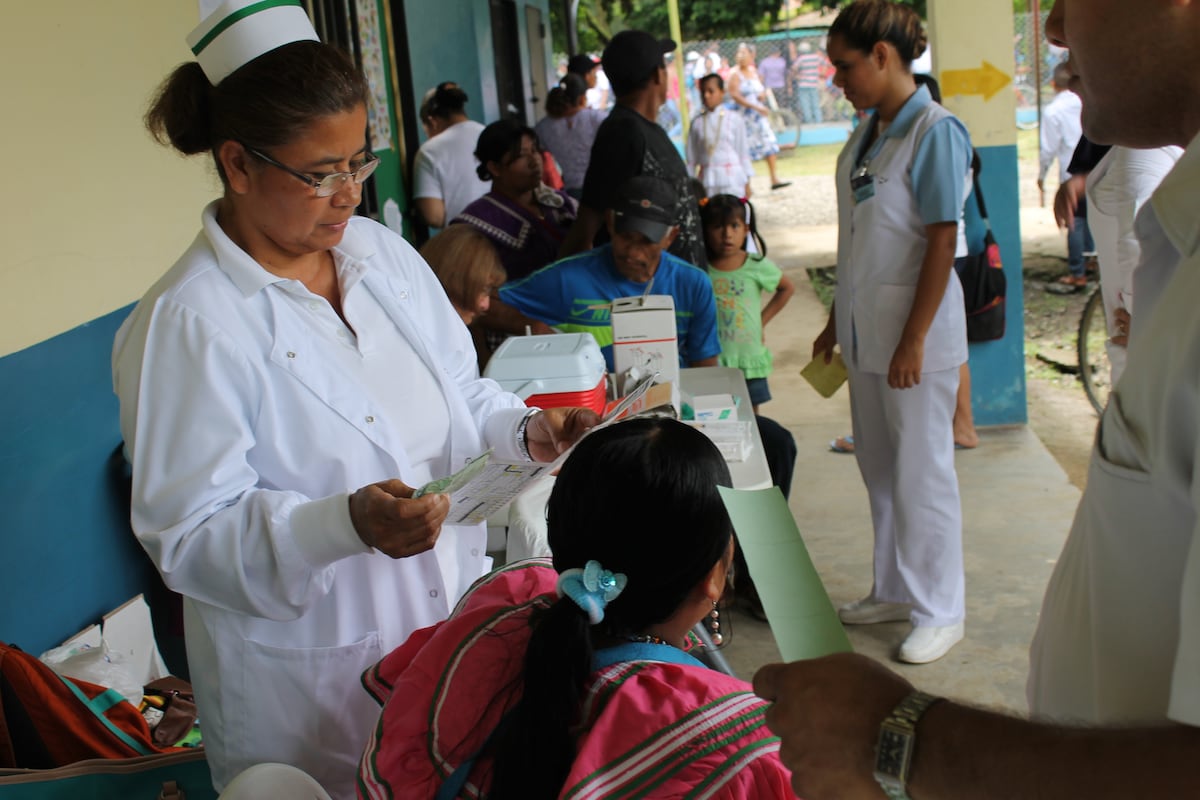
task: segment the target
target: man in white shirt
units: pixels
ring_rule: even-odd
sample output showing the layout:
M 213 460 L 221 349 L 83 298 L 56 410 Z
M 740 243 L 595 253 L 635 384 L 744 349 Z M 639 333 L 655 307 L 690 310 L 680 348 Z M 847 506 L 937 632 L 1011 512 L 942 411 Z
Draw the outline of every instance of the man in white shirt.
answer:
M 1044 109 L 1040 128 L 1040 164 L 1037 184 L 1044 204 L 1044 180 L 1053 162 L 1058 160 L 1060 185 L 1069 179 L 1068 165 L 1081 136 L 1081 102 L 1079 96 L 1067 88 L 1071 73 L 1065 62 L 1055 67 L 1053 78 L 1055 97 Z M 1086 201 L 1081 197 L 1075 210 L 1074 221 L 1067 229 L 1068 261 L 1069 274 L 1059 279 L 1057 284 L 1075 291 L 1087 285 L 1085 255 L 1095 251 L 1086 217 Z
M 767 724 L 782 737 L 780 755 L 793 772 L 793 787 L 805 797 L 868 796 L 877 780 L 890 797 L 951 798 L 1051 797 L 1060 798 L 1192 797 L 1197 794 L 1200 739 L 1200 315 L 1195 312 L 1200 290 L 1200 88 L 1200 3 L 1174 0 L 1057 0 L 1045 26 L 1050 41 L 1071 48 L 1069 84 L 1082 98 L 1084 130 L 1092 141 L 1136 148 L 1187 146 L 1183 156 L 1137 217 L 1143 257 L 1134 280 L 1139 309 L 1133 320 L 1128 366 L 1102 418 L 1087 484 L 1073 527 L 1049 585 L 1031 653 L 1029 692 L 1032 722 L 915 692 L 907 681 L 864 656 L 848 654 L 763 668 L 755 678 L 755 691 L 776 704 L 767 713 Z

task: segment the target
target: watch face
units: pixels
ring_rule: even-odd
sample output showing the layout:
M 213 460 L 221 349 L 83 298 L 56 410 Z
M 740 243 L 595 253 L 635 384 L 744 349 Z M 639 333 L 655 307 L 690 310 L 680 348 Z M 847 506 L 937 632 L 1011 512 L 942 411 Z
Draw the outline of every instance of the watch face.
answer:
M 906 779 L 912 742 L 911 732 L 894 729 L 886 725 L 881 727 L 878 743 L 875 772 L 882 776 L 889 776 L 895 778 L 902 786 Z

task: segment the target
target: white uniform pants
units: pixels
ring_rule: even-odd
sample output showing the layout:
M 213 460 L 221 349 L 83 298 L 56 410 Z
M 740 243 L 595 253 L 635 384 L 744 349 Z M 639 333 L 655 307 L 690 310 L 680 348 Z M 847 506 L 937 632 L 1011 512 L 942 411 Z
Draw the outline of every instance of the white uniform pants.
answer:
M 855 455 L 869 495 L 875 533 L 873 597 L 881 601 L 913 604 L 913 625 L 942 626 L 963 621 L 965 613 L 961 507 L 954 461 L 953 423 L 959 368 L 922 374 L 919 386 L 902 390 L 889 388 L 886 375 L 861 372 L 850 368 L 850 393 Z

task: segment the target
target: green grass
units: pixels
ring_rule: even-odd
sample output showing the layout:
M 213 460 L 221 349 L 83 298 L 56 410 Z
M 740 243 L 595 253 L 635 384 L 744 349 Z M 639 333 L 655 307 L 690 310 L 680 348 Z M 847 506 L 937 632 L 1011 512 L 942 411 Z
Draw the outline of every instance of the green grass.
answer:
M 836 286 L 836 267 L 811 267 L 806 270 L 810 281 L 816 294 L 828 312 L 832 308 Z
M 797 147 L 783 152 L 777 162 L 778 172 L 782 178 L 819 175 L 834 175 L 837 157 L 843 146 L 843 142 L 824 145 L 809 145 Z M 1039 139 L 1037 130 L 1017 130 L 1018 159 L 1031 160 L 1036 163 L 1039 157 Z
M 1029 160 L 1036 164 L 1039 158 L 1039 134 L 1038 130 L 1017 130 L 1017 143 L 1018 159 L 1022 161 Z
M 835 171 L 837 157 L 843 146 L 843 142 L 824 145 L 809 145 L 797 147 L 783 152 L 777 162 L 777 169 L 780 177 L 785 179 L 806 176 L 822 175 L 833 176 Z

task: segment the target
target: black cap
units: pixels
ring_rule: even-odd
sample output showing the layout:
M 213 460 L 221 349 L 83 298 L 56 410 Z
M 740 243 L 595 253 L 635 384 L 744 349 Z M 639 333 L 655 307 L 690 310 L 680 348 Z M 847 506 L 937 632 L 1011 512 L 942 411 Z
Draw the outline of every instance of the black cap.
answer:
M 600 61 L 586 54 L 577 54 L 569 58 L 567 65 L 567 72 L 581 75 L 585 75 L 595 68 L 600 65 Z
M 676 50 L 676 43 L 669 39 L 658 39 L 646 32 L 635 30 L 626 30 L 615 35 L 603 52 L 602 59 L 605 74 L 618 97 L 641 86 L 654 72 L 656 68 L 664 63 L 664 54 Z
M 629 178 L 617 190 L 612 207 L 614 215 L 614 227 L 617 232 L 639 232 L 652 242 L 660 242 L 676 223 L 676 204 L 674 192 L 666 181 L 650 176 L 643 175 Z

